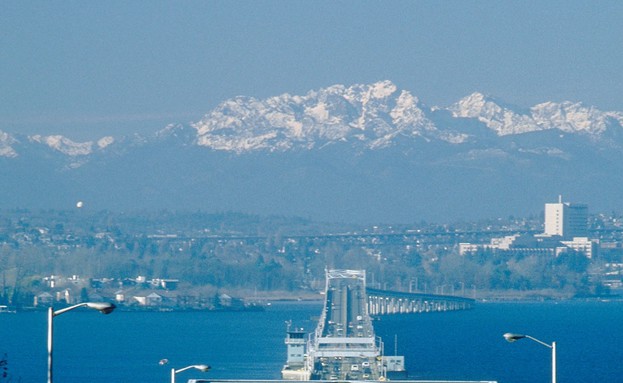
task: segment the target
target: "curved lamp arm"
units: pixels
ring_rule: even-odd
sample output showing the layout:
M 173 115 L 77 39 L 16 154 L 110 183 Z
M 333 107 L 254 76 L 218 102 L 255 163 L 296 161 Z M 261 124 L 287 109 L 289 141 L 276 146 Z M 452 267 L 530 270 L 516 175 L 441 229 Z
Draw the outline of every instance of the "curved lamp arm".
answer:
M 209 370 L 210 368 L 210 366 L 202 364 L 200 365 L 192 365 L 179 369 L 175 370 L 175 373 L 183 372 L 192 368 L 199 370 L 202 372 L 205 372 Z
M 536 342 L 549 348 L 552 348 L 553 346 L 533 337 L 528 335 L 520 334 L 508 333 L 506 333 L 502 336 L 509 342 L 514 342 L 517 340 L 525 338 L 532 340 Z
M 64 313 L 80 307 L 86 307 L 97 310 L 104 314 L 110 314 L 116 307 L 114 304 L 106 302 L 84 302 L 78 304 L 61 309 L 52 312 L 54 317 L 60 315 Z
M 172 368 L 171 371 L 171 383 L 175 383 L 175 376 L 176 374 L 193 368 L 198 370 L 202 372 L 207 372 L 210 368 L 210 366 L 204 364 L 200 364 L 198 365 L 192 365 L 182 368 L 178 369 Z

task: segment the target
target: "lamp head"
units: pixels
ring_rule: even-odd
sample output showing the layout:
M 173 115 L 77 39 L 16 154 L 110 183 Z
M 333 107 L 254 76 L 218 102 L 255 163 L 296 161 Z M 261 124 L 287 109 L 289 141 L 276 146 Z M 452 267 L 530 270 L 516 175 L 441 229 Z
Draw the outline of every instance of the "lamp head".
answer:
M 527 336 L 520 334 L 506 333 L 502 336 L 509 342 L 514 342 L 518 340 L 526 337 Z
M 195 365 L 194 368 L 202 372 L 206 372 L 212 368 L 208 365 L 202 364 L 200 365 Z
M 116 307 L 114 304 L 106 302 L 89 302 L 85 305 L 90 308 L 95 309 L 99 311 L 104 314 L 110 314 Z

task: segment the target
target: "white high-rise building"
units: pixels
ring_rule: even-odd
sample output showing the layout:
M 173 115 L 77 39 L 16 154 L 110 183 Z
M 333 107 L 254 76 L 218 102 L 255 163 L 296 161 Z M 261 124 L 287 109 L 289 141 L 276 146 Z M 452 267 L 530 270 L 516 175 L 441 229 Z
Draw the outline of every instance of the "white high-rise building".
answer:
M 576 237 L 588 237 L 588 207 L 584 204 L 574 204 L 566 202 L 562 203 L 562 196 L 559 197 L 558 203 L 545 203 L 545 210 L 544 235 L 549 236 L 559 236 L 566 240 L 570 240 Z

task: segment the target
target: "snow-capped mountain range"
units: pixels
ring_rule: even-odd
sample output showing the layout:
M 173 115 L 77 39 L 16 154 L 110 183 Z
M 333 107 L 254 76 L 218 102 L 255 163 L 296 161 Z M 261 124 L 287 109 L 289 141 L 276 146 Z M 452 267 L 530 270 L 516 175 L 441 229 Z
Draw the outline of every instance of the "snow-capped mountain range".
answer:
M 480 93 L 474 93 L 447 107 L 426 107 L 407 90 L 399 90 L 390 80 L 367 85 L 336 85 L 300 96 L 286 94 L 262 100 L 242 96 L 225 101 L 191 126 L 196 131 L 192 144 L 210 149 L 234 152 L 239 154 L 256 150 L 281 151 L 318 148 L 336 142 L 348 142 L 366 149 L 381 149 L 393 145 L 397 138 L 439 140 L 454 144 L 459 144 L 479 138 L 461 127 L 465 119 L 477 120 L 498 136 L 515 135 L 555 129 L 563 133 L 580 134 L 592 140 L 602 139 L 607 130 L 620 130 L 623 123 L 623 112 L 604 112 L 577 102 L 546 102 L 524 110 L 510 107 Z M 40 144 L 71 157 L 90 155 L 115 143 L 115 139 L 107 135 L 96 142 L 75 142 L 66 137 L 34 135 L 26 138 L 31 143 Z M 0 156 L 15 157 L 19 155 L 21 140 L 5 132 L 0 132 Z M 438 121 L 434 115 L 440 112 L 450 112 L 454 120 L 450 123 Z M 177 127 L 169 126 L 155 135 L 161 136 Z
M 76 142 L 64 136 L 23 136 L 0 131 L 0 169 L 4 185 L 10 185 L 1 196 L 5 206 L 28 204 L 27 198 L 14 198 L 29 187 L 28 179 L 43 172 L 52 186 L 60 183 L 57 194 L 67 196 L 61 186 L 72 182 L 108 205 L 116 205 L 112 199 L 98 194 L 124 184 L 116 182 L 125 179 L 132 187 L 133 199 L 157 206 L 176 206 L 174 199 L 186 201 L 178 206 L 195 208 L 206 201 L 199 194 L 208 187 L 219 196 L 208 207 L 234 209 L 237 198 L 258 199 L 258 204 L 244 204 L 243 209 L 269 214 L 271 205 L 277 213 L 316 215 L 312 206 L 296 208 L 306 203 L 296 196 L 310 195 L 331 199 L 331 192 L 368 195 L 392 190 L 393 202 L 401 205 L 424 185 L 434 185 L 438 192 L 427 189 L 415 202 L 431 206 L 435 197 L 456 198 L 447 188 L 470 191 L 465 185 L 474 182 L 490 182 L 503 188 L 489 194 L 502 203 L 500 195 L 528 187 L 533 192 L 542 189 L 541 200 L 516 205 L 539 207 L 545 198 L 569 191 L 587 200 L 596 184 L 587 185 L 586 181 L 612 184 L 623 172 L 619 159 L 623 151 L 623 112 L 604 111 L 576 102 L 546 102 L 527 108 L 510 106 L 480 93 L 474 93 L 449 106 L 428 107 L 409 91 L 400 89 L 389 80 L 372 84 L 336 85 L 299 95 L 285 94 L 261 100 L 243 96 L 224 101 L 198 121 L 189 125 L 170 125 L 148 137 L 131 136 L 116 138 L 106 136 L 96 141 Z M 250 188 L 262 193 L 262 176 L 276 186 L 264 186 L 270 194 L 275 188 L 293 193 L 268 203 L 247 190 L 238 196 L 219 188 L 218 177 L 227 180 L 226 186 L 235 189 Z M 392 217 L 375 213 L 352 215 L 387 220 Z M 322 188 L 322 193 L 297 190 L 292 181 L 311 189 Z M 370 205 L 367 198 L 356 196 L 354 200 Z M 289 198 L 293 208 L 280 209 Z M 614 195 L 615 184 L 602 194 Z M 262 175 L 246 174 L 250 169 L 257 169 Z M 63 204 L 50 197 L 47 205 Z M 474 189 L 469 198 L 484 194 Z M 388 210 L 375 201 L 378 211 Z M 318 218 L 341 218 L 323 214 Z M 314 204 L 327 208 L 320 199 Z M 571 186 L 580 182 L 585 188 Z M 97 178 L 104 173 L 108 179 Z
M 260 149 L 275 150 L 287 150 L 299 147 L 309 149 L 335 141 L 350 141 L 372 149 L 390 146 L 397 137 L 435 139 L 455 144 L 460 144 L 476 137 L 451 125 L 441 124 L 431 115 L 433 111 L 449 111 L 460 126 L 462 118 L 476 119 L 500 136 L 555 129 L 568 133 L 586 134 L 596 139 L 609 128 L 621 127 L 623 123 L 623 112 L 602 112 L 592 107 L 586 107 L 579 103 L 564 102 L 560 103 L 547 102 L 534 106 L 528 111 L 518 111 L 502 105 L 480 93 L 474 93 L 446 108 L 427 108 L 420 103 L 419 99 L 406 90 L 399 90 L 392 82 L 386 81 L 368 85 L 356 85 L 349 87 L 337 85 L 301 96 L 283 95 L 265 100 L 239 98 L 227 101 L 193 125 L 197 132 L 197 144 L 214 149 L 241 152 Z

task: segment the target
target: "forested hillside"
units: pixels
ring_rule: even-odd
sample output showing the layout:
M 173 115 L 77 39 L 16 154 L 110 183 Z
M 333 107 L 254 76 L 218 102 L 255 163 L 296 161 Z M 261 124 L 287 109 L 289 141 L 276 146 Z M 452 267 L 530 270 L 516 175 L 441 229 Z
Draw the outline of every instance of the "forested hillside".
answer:
M 581 254 L 571 252 L 557 257 L 509 255 L 484 250 L 467 256 L 458 255 L 458 242 L 484 242 L 501 233 L 539 231 L 539 218 L 445 225 L 420 224 L 407 227 L 386 226 L 356 227 L 351 225 L 321 224 L 298 218 L 262 217 L 231 213 L 216 214 L 171 212 L 120 214 L 76 210 L 71 212 L 45 211 L 5 211 L 0 217 L 0 262 L 1 302 L 28 304 L 39 292 L 52 290 L 49 278 L 72 277 L 91 282 L 82 286 L 85 294 L 97 292 L 103 296 L 123 287 L 125 282 L 139 277 L 178 280 L 177 290 L 189 295 L 211 295 L 219 291 L 243 297 L 260 296 L 315 297 L 324 287 L 324 269 L 329 268 L 366 269 L 369 285 L 385 289 L 483 297 L 509 294 L 519 296 L 542 295 L 566 296 L 600 294 L 605 292 L 601 282 L 605 263 L 621 258 L 616 251 L 602 252 L 600 258 L 591 260 Z

